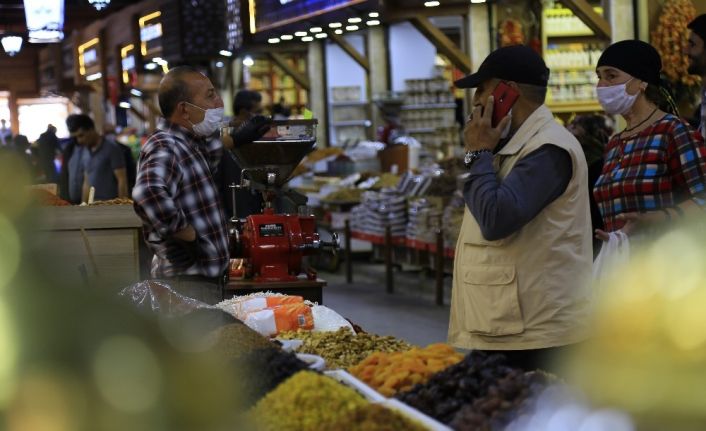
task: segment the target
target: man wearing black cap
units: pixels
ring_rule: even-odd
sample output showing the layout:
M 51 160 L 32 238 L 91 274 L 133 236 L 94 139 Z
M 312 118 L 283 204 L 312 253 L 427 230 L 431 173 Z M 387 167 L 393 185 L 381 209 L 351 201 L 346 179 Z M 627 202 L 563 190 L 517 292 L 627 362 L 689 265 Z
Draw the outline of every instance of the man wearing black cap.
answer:
M 702 87 L 701 91 L 702 99 L 698 117 L 697 125 L 702 136 L 706 137 L 706 14 L 702 14 L 694 19 L 688 26 L 691 31 L 689 38 L 687 53 L 689 60 L 689 66 L 688 73 L 701 76 L 702 80 Z
M 588 286 L 592 262 L 592 246 L 586 163 L 579 143 L 566 129 L 558 124 L 544 103 L 549 75 L 549 71 L 541 57 L 527 46 L 514 46 L 497 49 L 486 58 L 476 73 L 460 79 L 455 85 L 462 88 L 475 88 L 472 114 L 464 129 L 465 159 L 469 172 L 464 189 L 466 207 L 461 231 L 456 248 L 449 333 L 449 342 L 459 348 L 505 352 L 513 365 L 529 369 L 546 366 L 547 359 L 562 348 L 584 340 L 591 295 Z M 492 92 L 501 81 L 520 94 L 510 113 L 493 128 L 491 121 L 494 104 Z

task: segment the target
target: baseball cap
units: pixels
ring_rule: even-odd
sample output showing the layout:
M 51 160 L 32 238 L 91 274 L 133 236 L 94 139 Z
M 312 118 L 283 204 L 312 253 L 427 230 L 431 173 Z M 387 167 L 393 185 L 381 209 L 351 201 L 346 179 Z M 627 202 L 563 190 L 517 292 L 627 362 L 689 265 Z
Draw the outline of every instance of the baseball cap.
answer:
M 493 78 L 544 87 L 547 86 L 550 72 L 541 56 L 529 47 L 522 45 L 516 45 L 500 48 L 490 53 L 482 63 L 476 72 L 456 81 L 455 86 L 459 88 L 475 88 L 483 82 Z

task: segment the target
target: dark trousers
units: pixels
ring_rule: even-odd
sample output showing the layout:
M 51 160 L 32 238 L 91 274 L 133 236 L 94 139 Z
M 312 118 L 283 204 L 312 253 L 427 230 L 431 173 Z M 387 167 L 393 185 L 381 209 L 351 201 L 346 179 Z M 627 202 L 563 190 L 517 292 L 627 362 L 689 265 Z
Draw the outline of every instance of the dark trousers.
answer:
M 485 350 L 487 354 L 497 353 L 505 355 L 509 366 L 522 369 L 526 371 L 542 370 L 561 375 L 561 361 L 566 357 L 580 345 L 580 343 L 569 345 L 549 348 L 525 350 L 512 350 L 498 351 Z

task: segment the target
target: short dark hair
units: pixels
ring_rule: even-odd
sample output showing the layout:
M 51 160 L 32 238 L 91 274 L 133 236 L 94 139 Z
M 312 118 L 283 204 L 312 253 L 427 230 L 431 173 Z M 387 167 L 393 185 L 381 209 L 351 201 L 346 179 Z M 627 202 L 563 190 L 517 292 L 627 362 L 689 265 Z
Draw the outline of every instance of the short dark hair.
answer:
M 67 117 L 66 121 L 67 127 L 70 133 L 74 133 L 80 129 L 88 131 L 91 130 L 95 130 L 95 123 L 88 115 L 84 114 L 72 114 Z
M 238 115 L 241 110 L 251 111 L 256 103 L 262 102 L 262 97 L 260 93 L 250 90 L 241 90 L 236 93 L 233 104 L 233 111 L 234 115 Z
M 199 70 L 191 66 L 180 66 L 170 69 L 160 83 L 158 94 L 158 99 L 160 108 L 164 117 L 169 118 L 174 112 L 178 103 L 186 101 L 190 102 L 193 96 L 188 84 L 185 79 L 188 76 L 194 74 L 202 74 Z
M 523 84 L 519 83 L 517 84 L 521 91 L 524 98 L 533 103 L 539 104 L 540 105 L 545 103 L 547 91 L 547 87 L 539 86 L 528 84 Z

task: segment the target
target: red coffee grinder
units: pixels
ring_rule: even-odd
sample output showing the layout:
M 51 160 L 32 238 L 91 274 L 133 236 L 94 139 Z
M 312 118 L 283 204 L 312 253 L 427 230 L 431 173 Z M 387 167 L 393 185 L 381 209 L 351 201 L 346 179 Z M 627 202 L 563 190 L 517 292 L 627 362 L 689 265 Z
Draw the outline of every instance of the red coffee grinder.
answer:
M 321 241 L 317 232 L 315 218 L 305 205 L 299 207 L 297 215 L 275 213 L 274 202 L 276 197 L 290 178 L 291 174 L 304 157 L 315 148 L 317 120 L 276 120 L 263 138 L 250 144 L 239 146 L 231 151 L 241 167 L 241 185 L 230 185 L 234 216 L 230 220 L 230 240 L 231 258 L 242 258 L 245 278 L 257 282 L 287 282 L 300 280 L 300 274 L 306 274 L 306 279 L 316 280 L 316 270 L 303 267 L 303 257 L 325 250 L 337 251 L 339 238 L 334 234 L 331 242 Z M 236 217 L 236 192 L 240 188 L 248 188 L 262 193 L 264 204 L 263 213 L 250 215 L 243 220 Z M 232 132 L 231 128 L 221 129 L 224 138 Z

